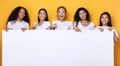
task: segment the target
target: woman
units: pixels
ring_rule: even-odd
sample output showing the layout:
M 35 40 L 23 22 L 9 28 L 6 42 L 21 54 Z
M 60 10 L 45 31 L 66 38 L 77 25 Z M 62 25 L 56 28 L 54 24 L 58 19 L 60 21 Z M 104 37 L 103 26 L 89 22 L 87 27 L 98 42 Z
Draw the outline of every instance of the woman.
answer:
M 26 9 L 27 8 L 21 7 L 23 6 L 19 6 L 17 7 L 13 10 L 8 18 L 7 22 L 7 26 L 5 30 L 7 31 L 10 30 L 22 30 L 24 31 L 30 28 L 29 27 L 30 22 L 28 13 Z
M 103 12 L 100 17 L 99 23 L 100 21 L 99 25 L 100 26 L 98 26 L 94 29 L 99 30 L 102 32 L 105 30 L 107 30 L 112 31 L 113 29 L 114 34 L 114 38 L 115 42 L 118 42 L 119 38 L 118 33 L 114 27 L 112 27 L 110 14 L 107 12 Z
M 48 14 L 46 10 L 47 9 L 41 8 L 38 13 L 38 22 L 35 23 L 33 27 L 33 29 L 38 30 L 44 30 L 49 29 L 50 23 L 48 18 Z
M 95 29 L 94 28 L 94 23 L 92 22 L 90 22 L 90 17 L 89 13 L 85 8 L 81 7 L 82 8 L 78 8 L 74 16 L 74 28 L 72 28 L 76 31 L 89 30 Z
M 56 20 L 52 21 L 52 28 L 56 30 L 69 30 L 73 29 L 72 22 L 71 22 L 67 20 L 66 21 L 66 17 L 67 13 L 66 15 L 67 12 L 65 7 L 64 6 L 60 6 L 59 8 L 58 6 L 57 12 L 57 16 L 58 20 Z

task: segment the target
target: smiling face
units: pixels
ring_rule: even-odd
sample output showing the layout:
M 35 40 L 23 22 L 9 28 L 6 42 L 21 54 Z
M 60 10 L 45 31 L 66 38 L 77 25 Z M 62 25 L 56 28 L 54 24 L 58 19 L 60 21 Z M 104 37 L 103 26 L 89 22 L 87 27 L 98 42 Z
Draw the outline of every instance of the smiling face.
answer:
M 58 19 L 62 21 L 65 20 L 66 14 L 66 12 L 64 8 L 59 8 L 57 12 L 57 15 Z
M 101 16 L 101 21 L 103 25 L 103 26 L 107 26 L 109 19 L 108 15 L 104 14 Z
M 44 21 L 46 17 L 46 12 L 43 10 L 41 10 L 38 15 L 40 20 L 40 21 Z
M 18 15 L 18 19 L 21 20 L 25 17 L 25 11 L 22 7 L 22 10 L 21 8 Z
M 86 17 L 87 13 L 83 10 L 79 11 L 79 16 L 81 20 L 86 20 L 87 15 Z

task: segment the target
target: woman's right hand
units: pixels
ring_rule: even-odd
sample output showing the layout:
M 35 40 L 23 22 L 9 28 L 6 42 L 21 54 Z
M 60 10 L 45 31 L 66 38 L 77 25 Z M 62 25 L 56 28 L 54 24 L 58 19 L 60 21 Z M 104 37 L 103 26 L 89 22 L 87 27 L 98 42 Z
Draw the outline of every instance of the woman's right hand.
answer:
M 37 28 L 37 24 L 33 24 L 35 25 L 31 28 L 33 29 L 36 29 Z
M 21 29 L 23 32 L 27 30 L 27 28 L 21 28 Z
M 105 30 L 102 28 L 97 28 L 102 32 Z
M 52 26 L 50 26 L 46 29 L 48 30 L 52 30 Z
M 56 27 L 57 29 L 57 24 L 52 24 L 53 31 L 54 30 L 55 30 Z
M 81 30 L 76 26 L 72 29 L 78 32 L 81 32 Z
M 9 28 L 5 28 L 5 31 L 8 32 Z
M 112 31 L 114 29 L 111 27 L 107 29 L 110 31 Z

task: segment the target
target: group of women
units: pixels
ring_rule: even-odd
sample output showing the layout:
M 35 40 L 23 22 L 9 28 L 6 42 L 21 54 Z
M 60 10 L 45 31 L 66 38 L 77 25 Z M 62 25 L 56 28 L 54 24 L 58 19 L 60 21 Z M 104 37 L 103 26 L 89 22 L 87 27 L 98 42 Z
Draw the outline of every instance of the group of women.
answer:
M 103 12 L 100 16 L 99 22 L 99 26 L 95 27 L 94 23 L 90 21 L 90 17 L 89 13 L 87 9 L 83 7 L 78 8 L 75 13 L 74 18 L 74 22 L 73 22 L 66 20 L 67 11 L 65 7 L 63 6 L 61 6 L 57 8 L 57 17 L 58 19 L 51 22 L 49 20 L 47 10 L 45 8 L 41 8 L 38 12 L 38 21 L 34 23 L 34 25 L 32 27 L 33 30 L 74 30 L 78 32 L 82 32 L 84 30 L 100 30 L 102 33 L 105 29 L 106 30 L 112 31 L 113 29 L 115 42 L 119 42 L 118 41 L 119 38 L 118 33 L 114 27 L 112 27 L 111 18 L 109 13 L 107 12 Z M 26 10 L 27 9 L 21 6 L 19 6 L 17 7 L 13 10 L 8 18 L 7 23 L 6 29 L 5 29 L 6 31 L 11 30 L 22 30 L 24 31 L 29 29 L 30 22 L 29 17 L 28 11 Z

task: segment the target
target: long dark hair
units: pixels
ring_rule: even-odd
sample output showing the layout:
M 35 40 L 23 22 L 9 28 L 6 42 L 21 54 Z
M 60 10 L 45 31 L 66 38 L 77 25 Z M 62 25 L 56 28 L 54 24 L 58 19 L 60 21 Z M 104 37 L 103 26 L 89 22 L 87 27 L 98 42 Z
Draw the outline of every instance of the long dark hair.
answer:
M 43 8 L 42 8 L 38 11 L 38 16 L 40 12 L 42 10 L 44 10 L 46 14 L 45 21 L 49 21 L 48 16 L 47 10 Z M 38 23 L 40 23 L 40 20 L 39 15 L 38 18 Z
M 74 18 L 74 22 L 76 22 L 76 26 L 78 26 L 78 22 L 82 19 L 79 17 L 79 13 L 82 9 L 83 10 L 86 12 L 86 20 L 90 21 L 90 16 L 88 10 L 82 7 L 80 7 L 80 9 L 79 7 L 75 13 Z
M 7 22 L 15 20 L 16 21 L 18 17 L 19 13 L 20 10 L 23 9 L 25 10 L 25 15 L 23 19 L 21 19 L 28 23 L 30 23 L 29 16 L 27 11 L 26 8 L 22 7 L 23 6 L 19 6 L 15 8 L 11 13 L 8 18 Z
M 107 26 L 112 27 L 110 14 L 107 12 L 103 12 L 100 16 L 99 22 L 100 22 L 99 26 L 103 26 L 102 22 L 101 21 L 102 15 L 107 15 L 109 20 L 108 19 L 108 23 Z

